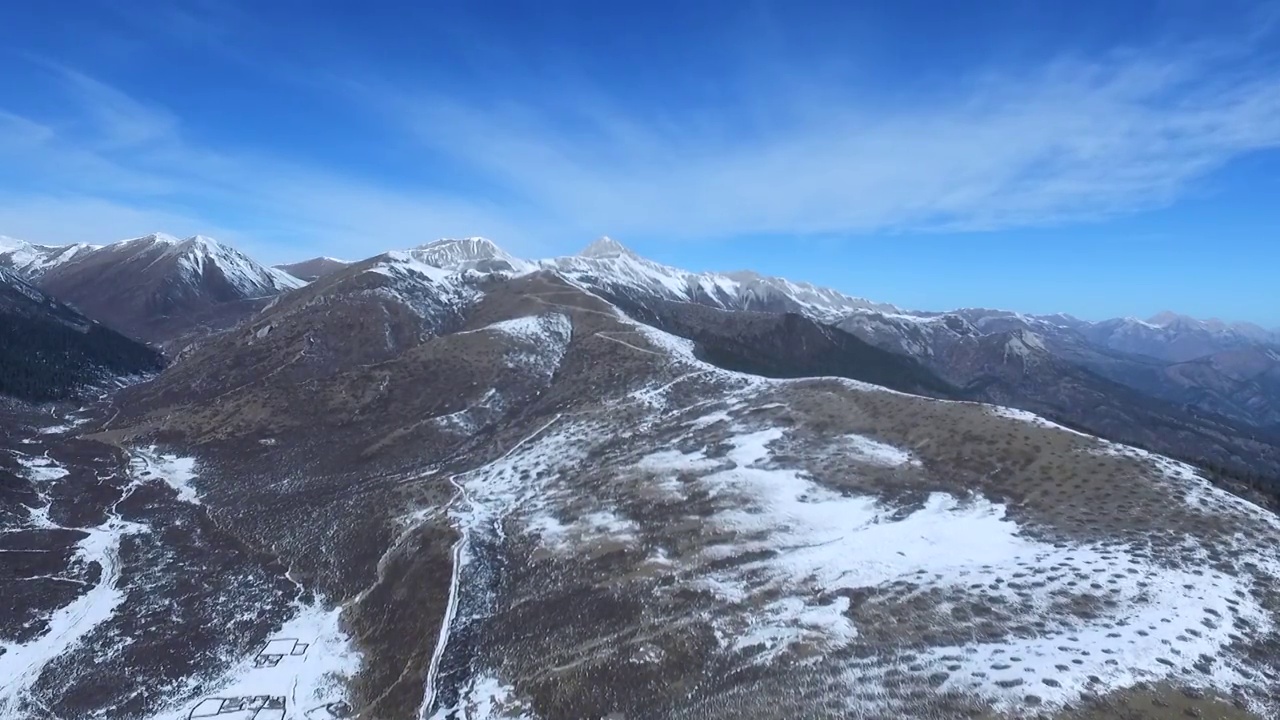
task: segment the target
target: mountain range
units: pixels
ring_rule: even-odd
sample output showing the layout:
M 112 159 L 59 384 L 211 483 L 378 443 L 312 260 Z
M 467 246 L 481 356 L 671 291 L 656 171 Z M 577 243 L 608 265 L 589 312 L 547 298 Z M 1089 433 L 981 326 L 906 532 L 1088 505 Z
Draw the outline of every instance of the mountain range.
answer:
M 170 341 L 189 330 L 204 326 L 215 328 L 234 323 L 253 308 L 252 301 L 305 285 L 304 281 L 284 272 L 262 266 L 232 248 L 201 236 L 180 239 L 159 233 L 104 246 L 76 245 L 63 250 L 8 241 L 9 253 L 0 254 L 0 261 L 64 302 L 82 308 L 91 317 L 133 337 L 150 342 Z
M 995 310 L 911 311 L 799 282 L 747 272 L 695 273 L 649 261 L 607 237 L 566 258 L 519 259 L 485 238 L 446 239 L 350 262 L 321 258 L 270 268 L 210 238 L 154 235 L 105 246 L 43 247 L 5 239 L 0 262 L 0 330 L 86 338 L 60 377 L 0 405 L 1 593 L 19 600 L 0 620 L 0 717 L 225 718 L 699 718 L 891 717 L 1092 719 L 1203 717 L 1264 720 L 1280 713 L 1280 527 L 1280 352 L 1274 332 L 1176 316 L 1096 322 Z M 0 367 L 41 367 L 46 355 L 11 339 Z
M 1148 321 L 1126 318 L 1092 322 L 1065 315 L 1039 316 L 977 308 L 942 312 L 914 312 L 807 284 L 750 272 L 695 273 L 652 262 L 605 236 L 575 255 L 541 260 L 517 259 L 486 238 L 445 239 L 353 263 L 324 257 L 268 269 L 229 247 L 199 235 L 182 240 L 162 233 L 100 247 L 81 245 L 60 248 L 7 241 L 1 261 L 50 294 L 124 334 L 176 351 L 195 338 L 248 321 L 287 291 L 312 284 L 299 298 L 351 283 L 380 296 L 380 311 L 355 310 L 349 293 L 323 301 L 328 313 L 340 305 L 354 326 L 363 318 L 400 315 L 407 308 L 428 320 L 429 332 L 448 325 L 487 281 L 549 272 L 608 300 L 625 313 L 682 336 L 700 339 L 726 367 L 782 376 L 836 375 L 896 387 L 896 378 L 914 376 L 899 389 L 955 398 L 995 402 L 1030 410 L 1078 428 L 1208 465 L 1250 479 L 1280 477 L 1280 339 L 1253 325 L 1196 320 L 1166 312 Z M 399 338 L 405 331 L 387 329 L 388 337 Z M 418 278 L 434 284 L 425 292 Z

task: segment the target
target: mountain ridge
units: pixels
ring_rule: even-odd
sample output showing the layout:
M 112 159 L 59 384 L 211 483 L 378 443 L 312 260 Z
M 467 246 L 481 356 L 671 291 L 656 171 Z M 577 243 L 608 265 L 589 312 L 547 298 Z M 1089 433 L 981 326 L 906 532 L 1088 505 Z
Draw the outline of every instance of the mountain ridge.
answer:
M 258 301 L 303 286 L 304 282 L 279 270 L 264 267 L 239 251 L 202 235 L 181 239 L 162 233 L 154 233 L 79 253 L 68 261 L 50 269 L 39 280 L 41 288 L 122 332 L 152 342 L 169 342 L 200 326 L 223 326 L 236 321 Z
M 1253 348 L 1280 348 L 1235 325 L 1196 320 L 1166 312 L 1146 321 L 1130 317 L 1090 322 L 1063 313 L 1040 315 L 980 308 L 963 308 L 945 312 L 919 312 L 850 296 L 830 289 L 747 271 L 694 273 L 646 259 L 606 235 L 589 244 L 579 254 L 539 260 L 519 259 L 485 237 L 445 238 L 378 257 L 398 259 L 382 270 L 389 273 L 419 262 L 414 273 L 442 278 L 452 274 L 477 273 L 513 277 L 541 270 L 557 273 L 576 284 L 596 290 L 632 308 L 654 301 L 692 303 L 730 311 L 796 313 L 849 332 L 876 347 L 913 357 L 961 387 L 974 379 L 955 372 L 961 366 L 974 370 L 986 363 L 1007 363 L 1010 356 L 1046 351 L 1054 353 L 1096 374 L 1164 401 L 1183 404 L 1265 428 L 1280 423 L 1280 404 L 1272 390 L 1280 365 L 1271 353 Z M 213 303 L 212 318 L 188 324 L 160 320 L 161 330 L 150 339 L 166 340 L 200 326 L 228 327 L 255 310 L 263 301 L 239 300 L 230 304 Z M 202 235 L 182 240 L 161 233 L 78 253 L 82 258 L 149 242 L 167 247 L 162 256 L 182 255 L 185 249 L 222 247 Z M 327 275 L 355 265 L 325 261 L 320 271 Z M 275 296 L 293 285 L 239 294 Z M 48 285 L 57 294 L 56 279 L 66 271 L 52 268 Z M 982 335 L 1012 333 L 991 343 L 979 343 Z M 201 262 L 188 262 L 188 274 L 202 270 Z M 318 272 L 307 275 L 310 282 L 322 276 Z
M 102 246 L 86 244 L 75 244 L 59 246 L 38 245 L 6 236 L 0 235 L 0 268 L 9 268 L 28 281 L 37 281 L 49 270 L 71 260 L 80 253 L 97 249 Z
M 347 261 L 325 256 L 321 256 L 294 263 L 273 265 L 273 268 L 287 273 L 306 282 L 310 282 L 342 269 L 352 263 Z
M 1085 320 L 1066 313 L 1032 314 L 1009 310 L 968 306 L 940 311 L 907 310 L 895 305 L 852 296 L 834 289 L 802 281 L 794 281 L 748 269 L 698 273 L 660 264 L 642 257 L 623 244 L 608 236 L 601 236 L 575 255 L 538 259 L 519 258 L 507 252 L 491 239 L 474 236 L 463 238 L 444 238 L 403 250 L 426 264 L 446 270 L 478 269 L 467 264 L 492 260 L 508 263 L 504 271 L 522 273 L 541 267 L 574 271 L 571 261 L 559 262 L 566 258 L 585 258 L 591 260 L 616 260 L 626 258 L 639 262 L 655 270 L 657 275 L 723 278 L 739 282 L 756 281 L 777 287 L 789 285 L 796 289 L 841 300 L 856 307 L 856 311 L 868 310 L 926 321 L 941 316 L 968 313 L 1007 315 L 1076 327 L 1110 324 L 1120 326 L 1141 326 L 1152 330 L 1188 328 L 1218 334 L 1232 334 L 1280 346 L 1280 328 L 1268 329 L 1254 323 L 1223 321 L 1215 318 L 1201 319 L 1168 310 L 1158 313 L 1150 318 L 1117 317 L 1100 320 Z M 147 238 L 161 238 L 168 244 L 180 244 L 185 241 L 163 232 L 119 241 L 106 245 L 78 245 L 44 246 L 0 236 L 0 263 L 14 268 L 15 262 L 5 263 L 4 256 L 21 246 L 59 252 L 96 250 Z M 351 265 L 351 261 L 327 257 L 317 257 L 306 260 L 272 266 L 277 269 L 309 263 L 324 263 L 336 265 Z M 829 321 L 835 316 L 829 309 L 818 307 L 819 319 Z M 185 240 L 212 241 L 208 237 L 197 235 Z

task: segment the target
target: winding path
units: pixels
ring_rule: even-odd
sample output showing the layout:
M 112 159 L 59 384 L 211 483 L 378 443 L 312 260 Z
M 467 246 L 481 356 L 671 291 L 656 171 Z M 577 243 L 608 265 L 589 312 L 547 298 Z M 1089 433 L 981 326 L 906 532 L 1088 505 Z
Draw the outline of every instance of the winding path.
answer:
M 437 642 L 429 666 L 425 682 L 424 697 L 419 713 L 419 719 L 426 720 L 431 717 L 438 693 L 438 677 L 441 660 L 448 645 L 451 629 L 457 612 L 463 555 L 470 537 L 470 526 L 465 521 L 458 526 L 459 536 L 452 547 L 451 575 L 448 599 Z M 535 438 L 562 418 L 563 413 L 558 413 L 549 421 L 515 444 L 500 457 L 482 467 L 487 467 L 506 459 L 526 443 Z M 458 481 L 459 474 L 451 475 L 448 481 L 458 490 L 445 514 L 452 514 L 455 508 L 463 504 L 470 504 L 471 500 L 463 484 Z

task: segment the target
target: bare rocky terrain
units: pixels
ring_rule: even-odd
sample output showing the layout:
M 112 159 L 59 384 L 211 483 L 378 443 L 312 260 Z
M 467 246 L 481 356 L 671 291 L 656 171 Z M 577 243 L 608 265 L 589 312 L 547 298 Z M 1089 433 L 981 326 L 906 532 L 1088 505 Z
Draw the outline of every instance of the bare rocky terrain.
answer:
M 1280 518 L 1212 483 L 1204 472 L 1171 459 L 1062 427 L 1026 411 L 977 402 L 928 367 L 801 315 L 609 294 L 571 273 L 504 262 L 494 272 L 471 242 L 439 269 L 427 251 L 376 256 L 274 298 L 240 324 L 190 342 L 158 377 L 91 401 L 38 408 L 11 402 L 0 417 L 0 557 L 6 596 L 22 598 L 0 624 L 0 718 L 299 718 L 1024 718 L 1112 720 L 1196 717 L 1265 720 L 1280 713 Z
M 300 279 L 309 282 L 334 273 L 346 267 L 349 263 L 329 257 L 317 257 L 301 262 L 275 266 L 275 269 L 280 270 Z

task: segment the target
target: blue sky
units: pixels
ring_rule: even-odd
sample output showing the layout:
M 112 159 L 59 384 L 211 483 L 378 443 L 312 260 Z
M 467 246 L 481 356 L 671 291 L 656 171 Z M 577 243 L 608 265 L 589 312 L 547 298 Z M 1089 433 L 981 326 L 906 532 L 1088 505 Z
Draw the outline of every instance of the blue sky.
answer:
M 32 3 L 5 12 L 0 46 L 0 233 L 39 242 L 106 241 L 158 231 L 218 236 L 271 263 L 324 254 L 355 258 L 448 236 L 486 235 L 519 255 L 571 253 L 606 233 L 654 259 L 696 269 L 752 269 L 835 286 L 850 293 L 921 309 L 984 306 L 1097 317 L 1179 312 L 1280 325 L 1280 6 L 1253 2 L 727 2 L 234 2 L 101 2 Z

